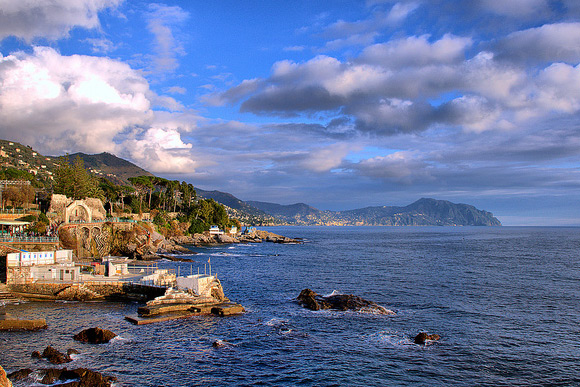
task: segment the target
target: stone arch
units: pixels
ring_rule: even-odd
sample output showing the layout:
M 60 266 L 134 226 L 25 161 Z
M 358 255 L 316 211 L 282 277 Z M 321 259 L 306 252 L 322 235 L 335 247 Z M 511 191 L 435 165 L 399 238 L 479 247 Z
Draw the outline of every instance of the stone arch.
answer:
M 80 200 L 76 200 L 68 206 L 66 207 L 65 214 L 65 223 L 68 223 L 72 221 L 79 221 L 88 223 L 92 221 L 92 211 L 84 202 Z

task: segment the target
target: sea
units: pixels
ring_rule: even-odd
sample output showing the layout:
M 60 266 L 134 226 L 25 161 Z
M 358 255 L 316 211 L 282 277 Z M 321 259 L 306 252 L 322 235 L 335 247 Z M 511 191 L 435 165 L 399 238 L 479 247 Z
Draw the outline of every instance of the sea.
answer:
M 221 281 L 227 296 L 247 308 L 244 315 L 225 318 L 202 316 L 136 327 L 123 318 L 136 313 L 139 303 L 88 302 L 33 302 L 2 308 L 21 318 L 46 318 L 49 329 L 36 332 L 0 332 L 0 364 L 9 372 L 28 367 L 36 369 L 52 366 L 45 361 L 31 358 L 31 353 L 51 345 L 63 352 L 70 347 L 81 351 L 66 368 L 86 367 L 117 378 L 116 386 L 579 386 L 580 378 L 580 228 L 506 227 L 272 227 L 267 230 L 286 236 L 304 239 L 304 244 L 236 244 L 192 249 L 195 263 L 160 261 L 159 267 L 170 268 L 183 275 L 211 269 Z M 347 311 L 309 311 L 294 300 L 305 287 L 323 295 L 354 294 L 393 310 L 395 315 L 380 315 Z M 93 325 L 108 329 L 120 335 L 107 344 L 93 345 L 74 342 L 72 335 Z M 441 335 L 441 339 L 424 345 L 414 344 L 413 337 L 422 331 Z M 216 348 L 211 345 L 220 339 L 226 345 Z M 15 385 L 40 385 L 29 381 Z

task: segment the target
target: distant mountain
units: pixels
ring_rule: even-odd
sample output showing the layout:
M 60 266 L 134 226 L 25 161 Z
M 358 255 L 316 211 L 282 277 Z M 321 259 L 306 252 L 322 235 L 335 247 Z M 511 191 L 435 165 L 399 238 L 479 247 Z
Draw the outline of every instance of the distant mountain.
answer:
M 117 184 L 128 184 L 128 178 L 133 177 L 146 175 L 147 176 L 155 176 L 147 171 L 128 161 L 106 152 L 102 153 L 92 155 L 81 153 L 70 154 L 66 156 L 71 163 L 75 160 L 77 156 L 82 159 L 86 168 L 96 175 L 105 177 Z
M 281 205 L 272 203 L 256 202 L 247 202 L 269 214 L 280 218 L 291 224 L 316 225 L 362 225 L 419 226 L 436 225 L 471 226 L 500 226 L 501 222 L 496 218 L 490 212 L 479 210 L 473 206 L 464 204 L 457 204 L 447 201 L 424 198 L 404 207 L 389 206 L 369 207 L 346 211 L 321 211 L 315 208 L 301 203 L 290 205 Z
M 444 226 L 501 226 L 501 222 L 496 218 L 490 212 L 479 210 L 473 206 L 465 204 L 456 204 L 448 201 L 423 198 L 405 207 L 386 206 L 380 207 L 370 207 L 347 211 L 335 212 L 336 220 L 342 224 L 355 225 L 371 225 L 414 226 L 441 225 Z
M 196 187 L 197 196 L 207 199 L 212 199 L 219 203 L 225 205 L 228 211 L 228 215 L 237 219 L 246 224 L 257 225 L 278 225 L 287 223 L 286 221 L 282 220 L 275 216 L 268 214 L 264 211 L 251 205 L 250 202 L 244 202 L 231 194 L 219 191 L 207 191 Z
M 216 201 L 226 206 L 230 215 L 247 224 L 258 225 L 276 225 L 281 224 L 304 225 L 384 225 L 403 226 L 416 225 L 501 226 L 501 222 L 490 213 L 466 204 L 456 204 L 448 201 L 424 198 L 404 207 L 388 206 L 369 207 L 346 211 L 322 211 L 303 203 L 287 205 L 255 201 L 243 201 L 228 193 L 217 191 L 208 191 L 196 188 L 198 196 Z M 58 162 L 58 158 L 40 155 L 29 146 L 0 139 L 0 168 L 12 168 L 28 172 L 31 180 L 33 174 L 41 184 L 50 184 L 52 176 Z M 144 175 L 151 176 L 154 175 L 130 162 L 108 153 L 92 155 L 80 153 L 65 156 L 72 162 L 78 156 L 83 160 L 85 167 L 94 174 L 105 177 L 117 184 L 128 184 L 127 178 Z
M 303 203 L 299 203 L 291 205 L 283 205 L 272 203 L 263 202 L 257 201 L 245 201 L 250 205 L 266 213 L 277 216 L 288 218 L 293 218 L 297 216 L 302 216 L 317 215 L 321 213 L 321 211 L 315 208 Z

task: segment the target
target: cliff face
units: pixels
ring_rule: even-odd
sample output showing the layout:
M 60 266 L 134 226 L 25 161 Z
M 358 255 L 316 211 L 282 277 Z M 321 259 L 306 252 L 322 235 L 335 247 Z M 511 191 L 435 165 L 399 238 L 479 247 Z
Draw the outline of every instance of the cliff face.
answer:
M 135 223 L 114 223 L 106 222 L 98 227 L 94 225 L 88 227 L 82 224 L 72 224 L 63 226 L 59 230 L 60 243 L 63 248 L 74 250 L 76 257 L 82 257 L 126 256 L 135 259 L 160 258 L 157 254 L 161 254 L 190 251 L 170 241 L 157 232 L 149 225 L 143 225 Z

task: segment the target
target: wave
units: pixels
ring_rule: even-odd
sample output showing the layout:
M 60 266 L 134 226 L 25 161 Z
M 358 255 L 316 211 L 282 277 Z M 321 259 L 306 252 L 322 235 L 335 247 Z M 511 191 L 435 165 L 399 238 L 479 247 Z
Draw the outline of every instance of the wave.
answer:
M 337 290 L 333 290 L 330 294 L 324 295 L 322 296 L 326 298 L 327 297 L 338 295 L 342 295 L 345 294 Z
M 404 347 L 409 347 L 416 346 L 414 343 L 412 338 L 408 335 L 395 331 L 382 331 L 375 334 L 371 335 L 371 339 L 376 340 L 380 342 L 391 346 Z

